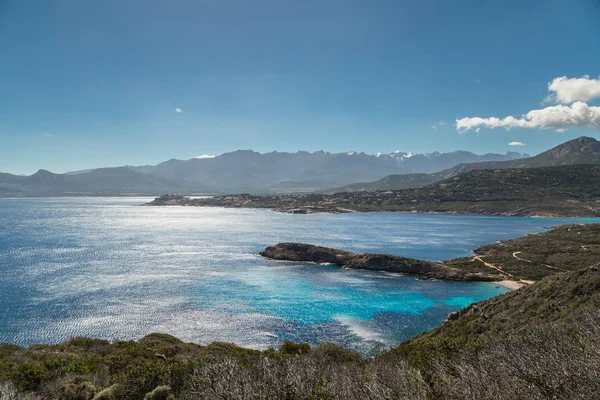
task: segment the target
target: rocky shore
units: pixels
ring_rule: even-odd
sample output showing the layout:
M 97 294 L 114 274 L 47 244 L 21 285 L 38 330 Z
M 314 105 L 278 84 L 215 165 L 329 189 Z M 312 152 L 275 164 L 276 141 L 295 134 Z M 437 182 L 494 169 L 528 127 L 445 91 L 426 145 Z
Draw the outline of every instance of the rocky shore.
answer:
M 422 260 L 382 254 L 360 253 L 355 253 L 324 247 L 300 243 L 282 243 L 267 248 L 259 255 L 274 260 L 278 260 L 335 264 L 344 268 L 391 272 L 418 275 L 426 279 L 436 279 L 452 281 L 496 281 L 503 280 L 502 276 L 480 272 L 466 271 L 441 264 Z

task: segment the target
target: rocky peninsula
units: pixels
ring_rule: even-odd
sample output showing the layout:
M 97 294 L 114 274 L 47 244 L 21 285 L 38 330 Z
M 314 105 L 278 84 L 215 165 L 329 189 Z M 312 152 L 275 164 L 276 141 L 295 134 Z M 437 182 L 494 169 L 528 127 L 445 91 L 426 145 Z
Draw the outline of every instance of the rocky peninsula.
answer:
M 394 272 L 417 275 L 427 279 L 435 279 L 455 281 L 495 281 L 513 289 L 526 285 L 557 273 L 573 271 L 596 264 L 600 259 L 600 223 L 562 225 L 545 232 L 532 234 L 476 248 L 473 256 L 457 258 L 440 262 L 433 262 L 384 254 L 356 253 L 302 243 L 282 243 L 267 248 L 259 254 L 268 259 L 279 260 L 336 264 L 344 268 Z
M 300 243 L 282 243 L 267 248 L 259 255 L 274 260 L 278 260 L 335 264 L 344 268 L 391 272 L 418 275 L 426 279 L 436 279 L 452 281 L 496 281 L 503 280 L 502 276 L 484 272 L 473 272 L 447 266 L 443 264 L 427 261 L 390 255 L 366 253 L 355 253 L 324 247 Z

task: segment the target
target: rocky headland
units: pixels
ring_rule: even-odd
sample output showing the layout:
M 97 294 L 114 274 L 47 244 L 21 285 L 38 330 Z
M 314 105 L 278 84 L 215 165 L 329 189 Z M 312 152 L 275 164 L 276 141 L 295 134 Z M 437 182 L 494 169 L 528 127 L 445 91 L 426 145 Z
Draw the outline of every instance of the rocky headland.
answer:
M 384 254 L 356 253 L 308 244 L 298 243 L 281 243 L 267 248 L 259 254 L 268 259 L 277 260 L 334 264 L 346 268 L 393 272 L 417 275 L 427 279 L 435 279 L 455 281 L 495 281 L 512 289 L 540 280 L 555 273 L 575 271 L 588 266 L 594 265 L 600 261 L 600 223 L 592 224 L 574 224 L 558 226 L 546 232 L 537 233 L 480 247 L 474 250 L 474 255 L 438 262 L 433 262 Z
M 383 254 L 361 253 L 355 253 L 324 247 L 300 243 L 282 243 L 267 248 L 259 255 L 274 260 L 278 260 L 335 264 L 344 268 L 392 272 L 418 275 L 426 279 L 436 279 L 454 281 L 494 281 L 503 280 L 502 276 L 481 272 L 473 272 L 451 267 L 438 263 L 415 259 Z

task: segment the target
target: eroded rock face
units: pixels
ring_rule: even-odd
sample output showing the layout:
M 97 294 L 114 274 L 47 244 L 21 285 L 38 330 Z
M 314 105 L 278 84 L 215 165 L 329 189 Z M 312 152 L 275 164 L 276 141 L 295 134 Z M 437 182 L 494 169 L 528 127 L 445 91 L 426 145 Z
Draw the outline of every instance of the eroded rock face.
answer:
M 268 259 L 304 262 L 327 263 L 353 269 L 361 269 L 402 273 L 418 275 L 428 279 L 436 279 L 456 281 L 491 281 L 500 280 L 499 276 L 488 274 L 467 272 L 437 263 L 422 260 L 382 254 L 360 253 L 355 253 L 324 247 L 301 243 L 281 243 L 267 248 L 259 254 Z

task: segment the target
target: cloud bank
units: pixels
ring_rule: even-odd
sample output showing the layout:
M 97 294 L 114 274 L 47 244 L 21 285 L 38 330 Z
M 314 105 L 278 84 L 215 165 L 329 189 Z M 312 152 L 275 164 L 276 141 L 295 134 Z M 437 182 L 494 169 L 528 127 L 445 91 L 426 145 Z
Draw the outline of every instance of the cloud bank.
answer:
M 570 128 L 588 128 L 600 130 L 600 107 L 588 105 L 585 101 L 600 98 L 600 80 L 594 79 L 585 76 L 581 78 L 571 78 L 563 77 L 555 78 L 548 86 L 548 90 L 553 93 L 546 98 L 563 104 L 556 105 L 530 111 L 519 118 L 508 116 L 503 118 L 491 117 L 487 118 L 477 117 L 467 117 L 456 120 L 456 129 L 462 133 L 472 130 L 479 132 L 480 128 L 504 128 L 508 130 L 512 128 L 526 128 L 553 129 L 559 132 L 563 132 Z
M 501 127 L 506 129 L 517 128 L 529 128 L 552 129 L 562 132 L 569 128 L 587 128 L 600 129 L 600 107 L 590 106 L 583 102 L 576 102 L 568 106 L 562 105 L 552 106 L 541 109 L 530 111 L 521 118 L 517 118 L 510 116 L 501 119 L 496 117 L 486 118 L 475 117 L 456 120 L 456 127 L 459 132 L 466 132 L 473 129 L 477 130 L 481 127 L 492 128 L 497 128 Z
M 510 146 L 525 146 L 527 145 L 521 142 L 515 141 L 514 141 L 507 144 Z

